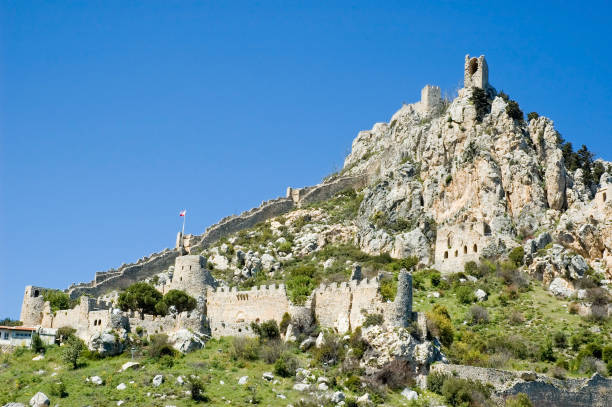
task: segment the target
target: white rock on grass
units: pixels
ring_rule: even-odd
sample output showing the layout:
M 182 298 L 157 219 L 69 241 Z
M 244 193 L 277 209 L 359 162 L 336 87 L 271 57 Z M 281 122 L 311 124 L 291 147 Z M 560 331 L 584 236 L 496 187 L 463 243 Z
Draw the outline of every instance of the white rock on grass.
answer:
M 478 301 L 484 301 L 488 298 L 488 294 L 483 290 L 479 288 L 474 293 Z
M 334 403 L 339 403 L 345 400 L 345 394 L 341 391 L 335 391 L 331 396 L 330 400 Z
M 556 296 L 559 296 L 567 298 L 571 297 L 575 291 L 571 284 L 563 278 L 558 277 L 553 280 L 549 286 L 549 291 Z
M 117 401 L 116 405 L 119 406 L 123 405 L 125 402 L 124 400 L 120 400 L 118 401 Z
M 401 393 L 401 395 L 405 397 L 408 400 L 417 400 L 418 398 L 418 393 L 408 388 L 405 388 Z
M 50 405 L 50 401 L 48 397 L 43 393 L 42 392 L 38 392 L 30 399 L 29 404 L 32 407 L 43 407 L 48 406 Z
M 103 383 L 103 381 L 101 377 L 97 376 L 92 376 L 90 379 L 91 383 L 98 385 L 102 385 Z
M 35 361 L 39 361 L 44 359 L 44 355 L 38 355 L 36 356 L 31 360 Z
M 184 385 L 185 382 L 183 376 L 179 376 L 176 378 L 176 382 L 180 385 Z
M 121 383 L 115 387 L 117 388 L 115 389 L 120 390 L 125 390 L 127 387 L 125 383 Z
M 262 376 L 262 378 L 268 381 L 272 381 L 274 379 L 274 375 L 270 372 L 264 372 Z
M 248 380 L 248 376 L 243 376 L 239 378 L 238 383 L 240 385 L 244 385 L 246 384 Z
M 163 383 L 164 379 L 163 375 L 157 375 L 153 378 L 152 383 L 152 384 L 154 387 L 158 387 Z
M 309 384 L 303 383 L 296 383 L 295 385 L 294 383 L 293 389 L 297 391 L 301 391 L 301 392 L 309 390 L 310 386 Z
M 320 332 L 316 340 L 315 344 L 316 348 L 320 348 L 323 345 L 324 341 L 324 337 L 323 332 Z
M 130 361 L 123 364 L 120 370 L 120 372 L 127 371 L 125 370 L 132 369 L 136 369 L 141 366 L 140 365 L 138 362 L 134 362 Z
M 327 391 L 328 389 L 328 385 L 326 383 L 322 382 L 320 383 L 319 383 L 317 387 L 319 389 L 317 390 L 323 391 Z

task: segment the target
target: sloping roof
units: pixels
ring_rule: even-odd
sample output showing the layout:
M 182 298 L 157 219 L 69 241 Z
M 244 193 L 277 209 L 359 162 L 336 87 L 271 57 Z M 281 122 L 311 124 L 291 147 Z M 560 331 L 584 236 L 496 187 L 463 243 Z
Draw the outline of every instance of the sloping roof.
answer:
M 0 329 L 14 330 L 21 331 L 35 331 L 36 329 L 36 328 L 20 326 L 0 326 Z

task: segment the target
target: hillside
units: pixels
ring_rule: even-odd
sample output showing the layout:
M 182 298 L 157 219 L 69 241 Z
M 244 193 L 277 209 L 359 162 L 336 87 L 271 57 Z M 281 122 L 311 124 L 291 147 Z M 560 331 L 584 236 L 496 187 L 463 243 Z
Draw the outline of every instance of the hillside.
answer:
M 486 59 L 465 57 L 465 86 L 453 100 L 441 99 L 439 87 L 425 86 L 419 102 L 404 106 L 388 121 L 358 134 L 342 170 L 312 187 L 288 189 L 287 196 L 271 200 L 241 215 L 226 217 L 199 236 L 178 234 L 176 247 L 95 276 L 94 281 L 74 285 L 63 292 L 27 286 L 21 318 L 25 325 L 51 330 L 61 338 L 62 346 L 49 346 L 44 360 L 30 361 L 35 355 L 23 348 L 3 357 L 0 373 L 0 403 L 28 400 L 38 390 L 68 405 L 110 405 L 122 400 L 124 405 L 260 404 L 267 405 L 499 405 L 514 406 L 541 405 L 610 405 L 612 362 L 612 163 L 595 159 L 585 146 L 576 151 L 555 129 L 552 121 L 533 112 L 525 116 L 518 103 L 489 84 Z M 60 357 L 82 340 L 87 346 L 72 370 Z M 117 373 L 132 348 L 141 367 L 136 370 Z M 152 383 L 156 373 L 165 376 L 160 387 Z M 193 375 L 195 383 L 177 384 L 178 375 L 186 380 Z M 103 379 L 99 386 L 85 379 L 97 375 Z

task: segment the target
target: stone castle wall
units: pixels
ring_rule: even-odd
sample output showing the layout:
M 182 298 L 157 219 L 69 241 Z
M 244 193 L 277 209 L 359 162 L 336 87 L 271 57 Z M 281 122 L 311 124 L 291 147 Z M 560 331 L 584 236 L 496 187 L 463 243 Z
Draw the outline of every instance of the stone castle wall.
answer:
M 251 335 L 250 324 L 254 322 L 263 322 L 269 320 L 281 321 L 284 314 L 290 312 L 290 303 L 286 293 L 285 287 L 282 283 L 278 287 L 274 285 L 254 287 L 250 290 L 239 291 L 235 288 L 223 287 L 208 290 L 206 301 L 207 307 L 207 316 L 212 337 L 236 335 Z
M 186 255 L 177 257 L 175 261 L 175 267 L 172 280 L 168 285 L 167 290 L 164 287 L 164 292 L 173 289 L 184 291 L 195 298 L 206 294 L 207 287 L 215 284 L 213 278 L 210 273 L 206 268 L 206 258 L 199 255 Z
M 340 192 L 349 189 L 360 189 L 366 186 L 368 179 L 367 175 L 359 175 L 357 176 L 353 176 L 341 177 L 331 181 L 317 185 L 313 187 L 304 188 L 305 192 L 302 196 L 299 192 L 296 195 L 301 196 L 299 201 L 294 201 L 298 207 L 302 207 L 312 203 L 321 202 L 329 199 Z M 292 194 L 294 194 L 296 190 L 292 190 Z M 301 191 L 300 189 L 296 191 Z
M 607 379 L 597 374 L 593 375 L 590 379 L 574 379 L 558 380 L 545 375 L 537 374 L 531 372 L 511 371 L 462 365 L 444 364 L 435 364 L 431 366 L 430 371 L 477 381 L 492 385 L 495 391 L 494 396 L 503 406 L 503 398 L 525 392 L 535 407 L 555 407 L 559 406 L 580 407 L 592 406 L 603 407 L 610 407 L 609 395 L 612 394 L 612 379 Z M 535 380 L 525 381 L 520 377 L 526 373 L 531 376 L 535 375 Z
M 25 326 L 34 326 L 39 325 L 42 320 L 45 303 L 43 299 L 43 295 L 44 288 L 33 286 L 26 286 L 20 315 L 20 319 Z

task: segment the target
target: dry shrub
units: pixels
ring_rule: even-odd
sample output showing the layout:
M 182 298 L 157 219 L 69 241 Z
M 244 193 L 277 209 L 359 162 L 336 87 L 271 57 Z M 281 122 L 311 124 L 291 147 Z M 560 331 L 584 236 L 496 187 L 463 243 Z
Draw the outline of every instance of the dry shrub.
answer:
M 395 359 L 384 366 L 375 374 L 373 378 L 376 383 L 380 385 L 385 385 L 394 391 L 408 387 L 414 386 L 415 382 L 414 375 L 414 369 L 408 360 Z
M 487 310 L 483 307 L 478 305 L 474 305 L 470 308 L 469 312 L 469 316 L 472 324 L 476 324 L 487 323 L 489 322 L 489 316 Z
M 271 364 L 275 363 L 276 361 L 284 351 L 286 351 L 287 347 L 283 341 L 279 340 L 272 340 L 264 344 L 261 349 L 260 354 L 262 358 L 266 363 Z
M 255 360 L 258 358 L 259 342 L 258 340 L 253 338 L 239 337 L 234 337 L 231 344 L 230 353 L 231 358 L 235 360 L 241 359 L 244 360 Z
M 514 310 L 510 315 L 509 319 L 511 324 L 516 325 L 522 324 L 525 320 L 525 319 L 522 313 L 516 310 Z
M 568 308 L 568 312 L 571 314 L 578 314 L 579 312 L 579 304 L 577 303 L 573 302 L 569 304 Z

